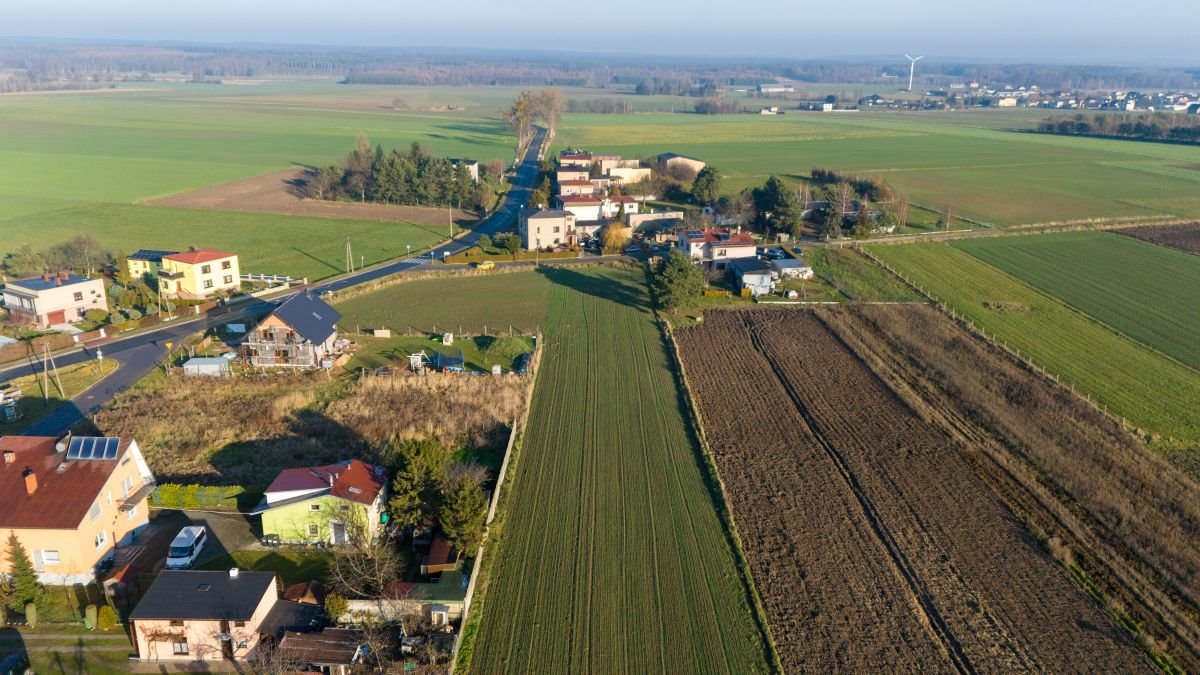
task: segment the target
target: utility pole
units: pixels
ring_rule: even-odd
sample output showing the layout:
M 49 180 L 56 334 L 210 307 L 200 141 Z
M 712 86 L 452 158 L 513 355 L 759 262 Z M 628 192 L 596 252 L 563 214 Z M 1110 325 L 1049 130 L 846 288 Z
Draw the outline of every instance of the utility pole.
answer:
M 66 397 L 65 389 L 63 388 L 55 362 L 47 344 L 43 344 L 43 390 L 44 398 L 49 399 L 49 377 L 50 371 L 52 368 L 55 381 L 61 396 Z
M 353 263 L 351 243 L 349 237 L 347 237 L 346 242 L 346 268 L 347 273 L 353 272 Z

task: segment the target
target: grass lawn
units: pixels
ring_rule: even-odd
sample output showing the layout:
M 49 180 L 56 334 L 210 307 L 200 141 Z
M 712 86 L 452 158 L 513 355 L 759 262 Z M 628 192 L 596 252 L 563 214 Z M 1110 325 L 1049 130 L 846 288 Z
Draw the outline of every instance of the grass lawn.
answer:
M 1062 382 L 1106 405 L 1109 411 L 1148 431 L 1163 436 L 1167 447 L 1200 443 L 1200 374 L 1098 323 L 1082 313 L 957 248 L 943 244 L 872 246 L 873 252 L 990 333 L 1061 378 Z
M 12 379 L 6 385 L 23 391 L 23 396 L 17 403 L 23 415 L 22 419 L 9 424 L 0 423 L 0 434 L 17 434 L 35 423 L 60 405 L 115 371 L 119 364 L 111 359 L 105 359 L 102 367 L 98 362 L 91 361 L 57 369 L 62 387 L 61 391 L 51 371 L 48 390 L 45 389 L 42 374 L 33 375 Z
M 233 567 L 246 571 L 264 571 L 275 572 L 285 584 L 305 582 L 312 580 L 327 580 L 329 568 L 333 558 L 333 553 L 324 551 L 256 550 L 238 550 L 209 561 L 197 569 L 207 570 L 227 570 Z
M 763 672 L 770 669 L 765 640 L 757 626 L 716 506 L 713 487 L 703 474 L 695 438 L 688 430 L 663 338 L 649 310 L 643 272 L 633 267 L 548 270 L 545 277 L 553 283 L 546 339 L 531 411 L 502 516 L 493 527 L 488 547 L 498 544 L 485 592 L 476 595 L 477 632 L 464 645 L 465 672 Z
M 373 328 L 389 328 L 398 333 L 417 332 L 437 333 L 441 332 L 482 333 L 485 326 L 491 332 L 507 333 L 510 326 L 516 334 L 533 334 L 546 320 L 548 305 L 554 284 L 542 272 L 520 272 L 422 279 L 398 283 L 374 292 L 337 303 L 337 310 L 343 314 L 340 324 L 345 330 Z
M 533 350 L 533 339 L 523 336 L 501 337 L 478 336 L 470 338 L 457 338 L 451 346 L 446 347 L 442 345 L 440 337 L 400 336 L 389 338 L 354 337 L 360 348 L 345 366 L 346 371 L 354 372 L 362 368 L 374 368 L 382 366 L 407 367 L 409 355 L 423 350 L 429 356 L 435 351 L 450 353 L 455 349 L 461 349 L 469 371 L 490 373 L 492 366 L 499 365 L 507 372 L 512 370 L 515 359 L 522 354 Z
M 954 246 L 1109 325 L 1117 330 L 1190 366 L 1200 369 L 1200 257 L 1110 233 L 1079 232 L 1025 237 L 1005 237 L 957 241 Z
M 804 252 L 803 256 L 813 268 L 816 277 L 841 292 L 845 298 L 862 301 L 919 302 L 925 299 L 885 270 L 876 265 L 860 253 L 850 248 L 831 248 L 809 247 Z

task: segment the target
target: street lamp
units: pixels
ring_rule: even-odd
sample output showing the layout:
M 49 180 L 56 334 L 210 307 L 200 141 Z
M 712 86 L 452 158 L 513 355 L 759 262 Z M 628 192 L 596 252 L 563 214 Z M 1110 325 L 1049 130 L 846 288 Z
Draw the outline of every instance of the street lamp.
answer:
M 98 361 L 98 365 L 101 375 L 104 371 L 103 362 L 103 354 L 101 349 L 97 348 L 96 352 L 96 356 Z

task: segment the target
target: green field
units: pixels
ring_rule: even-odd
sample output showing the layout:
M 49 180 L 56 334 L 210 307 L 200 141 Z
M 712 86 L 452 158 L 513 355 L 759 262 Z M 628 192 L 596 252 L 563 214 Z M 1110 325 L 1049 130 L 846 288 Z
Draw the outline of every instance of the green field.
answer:
M 482 333 L 484 329 L 507 332 L 510 325 L 517 334 L 532 334 L 545 323 L 553 284 L 545 275 L 530 271 L 472 276 L 451 276 L 403 282 L 337 303 L 337 310 L 343 314 L 340 324 L 345 330 L 376 328 L 388 328 L 396 332 L 464 332 L 468 334 Z
M 1174 361 L 1115 332 L 1057 300 L 984 263 L 961 250 L 942 243 L 871 247 L 876 255 L 930 291 L 985 330 L 1060 378 L 1063 383 L 1107 406 L 1109 411 L 1144 429 L 1165 437 L 1170 445 L 1200 442 L 1200 373 Z
M 1082 232 L 1028 237 L 1004 237 L 958 241 L 954 246 L 1068 304 L 1121 332 L 1194 368 L 1200 368 L 1200 257 L 1110 233 Z
M 768 670 L 764 638 L 756 626 L 731 548 L 713 502 L 713 492 L 698 468 L 698 447 L 687 429 L 663 339 L 648 309 L 642 273 L 635 269 L 593 268 L 579 271 L 565 267 L 544 272 L 553 287 L 543 355 L 532 408 L 499 533 L 499 550 L 485 597 L 476 600 L 483 619 L 471 647 L 470 672 L 675 672 L 748 673 Z M 498 282 L 496 278 L 475 280 L 480 285 Z
M 570 145 L 642 158 L 669 151 L 697 156 L 719 167 L 727 177 L 726 191 L 761 183 L 769 174 L 806 176 L 814 165 L 882 176 L 907 192 L 914 202 L 941 208 L 953 204 L 958 215 L 999 225 L 1082 219 L 1161 215 L 1200 216 L 1200 171 L 1182 168 L 1200 163 L 1200 148 L 1162 144 L 1052 136 L 1010 131 L 1031 128 L 1047 114 L 1043 111 L 974 111 L 911 113 L 866 111 L 857 113 L 791 113 L 780 116 L 635 115 L 631 116 L 567 115 L 556 137 L 556 148 Z
M 848 248 L 823 248 L 811 247 L 804 251 L 803 256 L 813 268 L 815 275 L 839 290 L 842 296 L 851 300 L 883 302 L 919 302 L 925 299 L 885 270 L 876 265 L 859 252 Z

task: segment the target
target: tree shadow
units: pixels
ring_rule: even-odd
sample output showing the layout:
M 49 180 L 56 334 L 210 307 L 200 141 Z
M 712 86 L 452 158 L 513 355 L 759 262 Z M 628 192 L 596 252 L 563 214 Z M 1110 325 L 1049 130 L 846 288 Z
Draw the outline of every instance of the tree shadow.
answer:
M 268 485 L 283 469 L 331 464 L 355 458 L 370 462 L 376 461 L 380 455 L 379 449 L 372 447 L 360 434 L 318 410 L 303 408 L 293 413 L 288 421 L 287 435 L 228 444 L 211 455 L 208 462 L 215 472 L 211 482 L 241 485 Z M 195 475 L 177 476 L 160 476 L 162 482 L 195 482 Z
M 14 628 L 0 626 L 0 673 L 17 673 L 24 672 L 24 668 L 27 657 L 26 647 L 20 632 Z
M 546 265 L 538 267 L 538 272 L 555 283 L 584 294 L 608 300 L 643 311 L 649 311 L 649 299 L 646 291 L 639 282 L 602 275 L 585 274 L 564 266 L 553 266 Z

